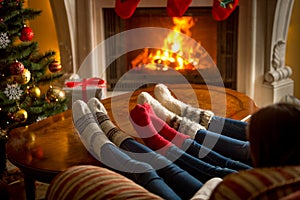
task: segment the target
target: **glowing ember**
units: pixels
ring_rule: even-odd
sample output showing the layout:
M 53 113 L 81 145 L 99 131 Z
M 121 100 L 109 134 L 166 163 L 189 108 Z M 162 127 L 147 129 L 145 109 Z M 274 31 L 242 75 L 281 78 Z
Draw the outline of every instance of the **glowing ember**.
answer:
M 181 36 L 182 33 L 190 37 L 192 36 L 190 29 L 196 24 L 196 20 L 192 17 L 173 17 L 172 19 L 175 27 L 171 28 L 175 31 L 169 34 L 164 41 L 164 46 L 160 49 L 164 50 L 145 49 L 135 58 L 131 62 L 132 68 L 140 68 L 152 70 L 160 70 L 165 71 L 169 69 L 167 68 L 172 68 L 176 70 L 181 70 L 185 69 L 194 70 L 195 68 L 194 66 L 198 64 L 197 56 L 194 55 L 193 48 L 184 41 L 185 38 Z

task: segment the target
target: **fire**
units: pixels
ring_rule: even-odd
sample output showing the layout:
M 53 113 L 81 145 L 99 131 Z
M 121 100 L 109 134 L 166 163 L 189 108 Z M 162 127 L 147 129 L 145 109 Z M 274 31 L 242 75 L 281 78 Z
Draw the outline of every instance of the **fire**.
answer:
M 193 53 L 193 48 L 185 42 L 185 38 L 181 36 L 182 33 L 190 37 L 192 34 L 190 30 L 196 23 L 196 19 L 187 16 L 185 17 L 173 17 L 172 19 L 174 25 L 172 29 L 175 32 L 171 32 L 165 39 L 164 42 L 164 46 L 159 50 L 154 50 L 144 49 L 136 58 L 131 61 L 131 64 L 133 68 L 142 66 L 147 69 L 152 70 L 160 70 L 165 71 L 169 69 L 167 68 L 172 68 L 176 70 L 188 69 L 192 70 L 195 69 L 194 65 L 198 64 Z

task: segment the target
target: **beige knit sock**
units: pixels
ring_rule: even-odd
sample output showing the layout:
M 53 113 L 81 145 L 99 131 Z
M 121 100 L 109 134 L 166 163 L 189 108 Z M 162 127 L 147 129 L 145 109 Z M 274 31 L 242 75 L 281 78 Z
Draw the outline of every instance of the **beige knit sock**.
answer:
M 213 117 L 214 113 L 208 110 L 197 108 L 191 106 L 173 97 L 166 85 L 162 84 L 157 84 L 154 89 L 154 94 L 156 99 L 164 106 L 169 110 L 182 117 L 185 117 L 191 120 L 200 124 L 206 128 L 207 128 L 209 124 L 212 117 Z
M 107 112 L 105 108 L 101 102 L 96 98 L 92 98 L 88 101 L 88 105 L 90 109 L 95 117 L 100 127 L 106 135 L 113 143 L 119 147 L 125 139 L 131 138 L 133 138 L 115 126 L 113 122 L 109 119 L 108 115 L 106 114 Z

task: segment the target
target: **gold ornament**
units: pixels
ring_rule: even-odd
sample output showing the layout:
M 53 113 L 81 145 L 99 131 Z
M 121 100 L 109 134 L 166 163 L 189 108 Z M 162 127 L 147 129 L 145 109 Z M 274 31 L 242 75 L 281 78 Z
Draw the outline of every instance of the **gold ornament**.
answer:
M 39 98 L 41 94 L 41 91 L 39 87 L 35 86 L 34 86 L 30 88 L 29 89 L 28 91 L 30 96 L 34 98 Z
M 65 92 L 60 89 L 59 87 L 51 86 L 47 92 L 46 95 L 46 100 L 49 102 L 54 102 L 61 101 L 65 99 Z
M 27 111 L 23 109 L 18 110 L 16 113 L 13 114 L 13 119 L 18 122 L 21 122 L 22 123 L 26 121 L 28 117 Z
M 26 84 L 30 81 L 31 75 L 30 71 L 28 69 L 24 69 L 23 73 L 22 73 L 19 75 L 15 75 L 14 78 L 15 81 L 20 84 Z

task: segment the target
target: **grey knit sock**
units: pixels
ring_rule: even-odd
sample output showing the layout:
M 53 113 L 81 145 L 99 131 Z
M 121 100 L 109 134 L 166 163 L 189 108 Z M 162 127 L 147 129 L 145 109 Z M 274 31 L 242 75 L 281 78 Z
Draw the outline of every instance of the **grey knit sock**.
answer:
M 79 134 L 81 140 L 84 145 L 89 152 L 96 158 L 101 161 L 101 150 L 102 146 L 109 143 L 112 144 L 112 142 L 110 141 L 99 127 L 93 115 L 88 107 L 86 103 L 80 100 L 78 100 L 73 103 L 72 107 L 73 119 L 74 124 Z

